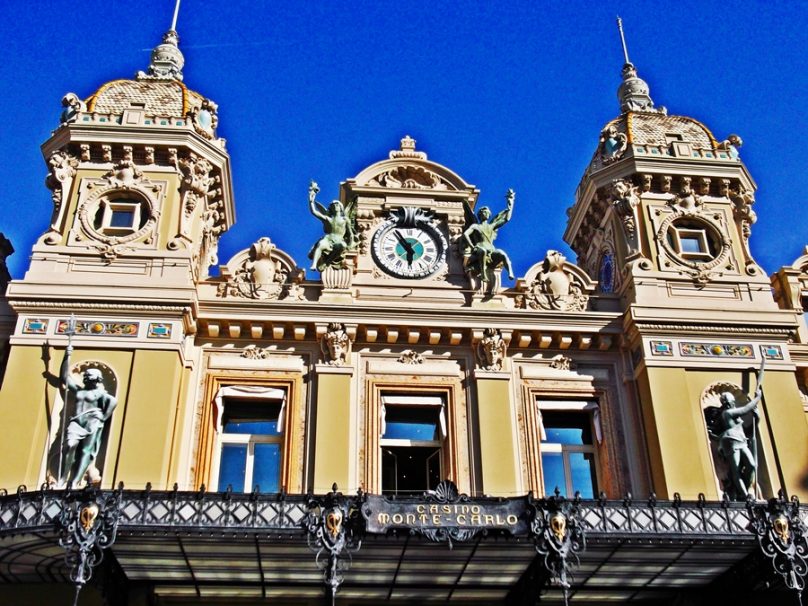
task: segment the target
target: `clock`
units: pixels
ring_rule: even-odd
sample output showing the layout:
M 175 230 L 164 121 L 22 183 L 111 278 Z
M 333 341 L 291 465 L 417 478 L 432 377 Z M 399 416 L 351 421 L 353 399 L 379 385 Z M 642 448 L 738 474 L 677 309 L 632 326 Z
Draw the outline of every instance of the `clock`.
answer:
M 419 279 L 428 277 L 437 271 L 445 262 L 448 246 L 445 238 L 435 226 L 425 220 L 405 221 L 400 217 L 392 217 L 383 223 L 373 236 L 372 249 L 376 262 L 387 273 L 395 277 L 407 279 Z

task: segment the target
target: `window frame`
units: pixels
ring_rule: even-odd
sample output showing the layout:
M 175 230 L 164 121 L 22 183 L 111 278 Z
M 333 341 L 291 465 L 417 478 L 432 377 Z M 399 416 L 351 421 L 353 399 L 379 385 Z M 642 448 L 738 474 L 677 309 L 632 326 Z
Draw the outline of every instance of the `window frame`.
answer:
M 221 389 L 227 387 L 250 387 L 275 388 L 286 393 L 286 404 L 283 417 L 283 436 L 279 490 L 288 493 L 303 493 L 306 489 L 306 408 L 303 400 L 306 394 L 302 371 L 281 369 L 269 371 L 258 377 L 254 370 L 242 368 L 215 368 L 223 362 L 217 354 L 208 354 L 206 363 L 209 369 L 205 380 L 204 396 L 198 403 L 198 413 L 201 418 L 196 440 L 189 455 L 193 461 L 193 487 L 198 490 L 203 486 L 218 486 L 218 468 L 214 470 L 214 464 L 219 465 L 217 439 L 221 429 L 218 425 L 221 421 L 220 409 L 215 400 Z
M 255 405 L 260 406 L 259 402 L 278 402 L 277 398 L 271 397 L 245 397 L 222 395 L 217 394 L 216 400 L 221 402 L 218 412 L 218 418 L 211 473 L 211 487 L 216 486 L 213 490 L 223 491 L 227 490 L 227 486 L 219 486 L 222 453 L 224 446 L 246 444 L 247 448 L 244 475 L 244 486 L 243 493 L 251 493 L 254 488 L 254 456 L 256 444 L 280 444 L 280 458 L 278 472 L 278 487 L 280 492 L 282 485 L 285 433 L 284 428 L 286 400 L 286 396 L 284 392 L 279 408 L 276 433 L 272 434 L 230 433 L 226 432 L 222 423 L 228 401 L 236 403 L 241 402 L 257 401 Z M 220 393 L 228 387 L 224 387 L 219 390 Z
M 419 395 L 394 393 L 387 392 L 381 395 L 379 444 L 381 452 L 379 470 L 381 475 L 379 484 L 382 488 L 383 495 L 384 467 L 384 450 L 392 448 L 435 448 L 438 452 L 428 456 L 427 460 L 438 454 L 438 462 L 440 467 L 439 476 L 444 476 L 444 446 L 447 440 L 446 417 L 446 401 L 442 395 L 424 394 Z M 387 413 L 390 407 L 401 409 L 416 409 L 437 410 L 436 429 L 439 439 L 429 440 L 417 440 L 397 438 L 384 438 Z M 399 494 L 398 489 L 392 494 Z M 429 489 L 428 485 L 425 490 Z
M 445 402 L 446 436 L 441 447 L 441 479 L 453 480 L 461 492 L 471 492 L 472 465 L 466 404 L 465 395 L 459 372 L 439 375 L 426 375 L 415 385 L 411 380 L 411 371 L 391 379 L 387 364 L 381 364 L 383 372 L 378 375 L 370 374 L 367 378 L 365 386 L 366 397 L 361 401 L 363 422 L 360 428 L 363 441 L 359 453 L 360 483 L 368 493 L 382 494 L 381 404 L 383 395 L 416 396 L 441 396 Z
M 101 220 L 100 225 L 96 226 L 96 231 L 108 236 L 126 236 L 137 232 L 141 229 L 143 221 L 142 222 L 143 205 L 143 201 L 133 198 L 104 198 L 101 202 Z M 112 225 L 113 219 L 116 212 L 132 212 L 132 220 L 129 226 L 125 227 Z
M 535 405 L 539 442 L 538 446 L 540 477 L 540 484 L 543 494 L 549 494 L 544 479 L 544 465 L 542 459 L 544 453 L 561 453 L 564 472 L 565 488 L 564 494 L 571 498 L 575 492 L 573 485 L 572 470 L 570 460 L 570 453 L 592 454 L 595 473 L 595 485 L 593 489 L 593 498 L 603 489 L 599 450 L 603 444 L 603 436 L 601 424 L 601 412 L 599 402 L 595 399 L 577 400 L 572 399 L 558 400 L 535 397 Z M 546 434 L 542 411 L 581 415 L 588 420 L 592 442 L 588 444 L 564 444 L 553 442 L 545 442 Z

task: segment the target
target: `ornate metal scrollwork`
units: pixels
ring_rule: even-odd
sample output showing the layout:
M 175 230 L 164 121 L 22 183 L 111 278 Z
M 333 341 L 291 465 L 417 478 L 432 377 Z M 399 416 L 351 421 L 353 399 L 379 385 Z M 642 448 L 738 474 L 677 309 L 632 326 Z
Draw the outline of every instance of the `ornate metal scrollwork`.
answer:
M 485 529 L 481 527 L 470 527 L 450 526 L 448 527 L 414 528 L 413 531 L 420 533 L 428 539 L 435 542 L 447 542 L 450 550 L 453 546 L 453 542 L 461 542 L 469 540 L 481 532 L 486 533 Z M 470 502 L 468 495 L 459 493 L 456 485 L 451 481 L 443 480 L 436 486 L 435 490 L 424 492 L 424 500 L 429 503 L 444 504 L 457 504 Z
M 91 579 L 93 570 L 103 560 L 103 551 L 111 546 L 115 541 L 120 514 L 121 489 L 112 493 L 101 493 L 94 489 L 89 489 L 75 495 L 74 499 L 67 498 L 57 522 L 59 534 L 59 544 L 66 550 L 65 559 L 69 572 L 69 576 L 76 589 L 76 602 L 81 588 Z
M 585 534 L 580 513 L 580 496 L 576 493 L 575 498 L 571 501 L 560 495 L 557 488 L 554 495 L 532 502 L 536 512 L 531 527 L 536 550 L 544 559 L 544 566 L 552 580 L 562 588 L 566 601 L 568 592 L 571 587 L 571 568 L 579 563 L 579 555 L 586 547 Z
M 353 553 L 360 549 L 364 528 L 364 520 L 360 512 L 361 505 L 364 500 L 364 496 L 361 490 L 356 498 L 346 497 L 339 491 L 335 482 L 330 493 L 321 498 L 311 498 L 308 503 L 308 515 L 303 522 L 309 547 L 316 553 L 316 564 L 323 572 L 324 579 L 333 601 L 338 590 L 344 579 L 344 572 L 350 568 Z
M 788 588 L 796 591 L 801 600 L 808 573 L 808 541 L 806 537 L 806 529 L 800 517 L 800 508 L 798 499 L 794 495 L 789 502 L 781 489 L 778 498 L 769 499 L 767 503 L 757 503 L 750 498 L 746 501 L 750 517 L 750 530 L 755 534 L 762 553 L 771 560 L 773 568 L 782 578 Z

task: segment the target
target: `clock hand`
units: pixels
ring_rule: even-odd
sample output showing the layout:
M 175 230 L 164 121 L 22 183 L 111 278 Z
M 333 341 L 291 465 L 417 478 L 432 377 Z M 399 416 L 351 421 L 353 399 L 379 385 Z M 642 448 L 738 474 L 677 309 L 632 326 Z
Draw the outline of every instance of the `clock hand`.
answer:
M 403 237 L 399 231 L 394 231 L 395 235 L 405 250 L 408 254 L 414 254 L 414 250 L 409 242 Z

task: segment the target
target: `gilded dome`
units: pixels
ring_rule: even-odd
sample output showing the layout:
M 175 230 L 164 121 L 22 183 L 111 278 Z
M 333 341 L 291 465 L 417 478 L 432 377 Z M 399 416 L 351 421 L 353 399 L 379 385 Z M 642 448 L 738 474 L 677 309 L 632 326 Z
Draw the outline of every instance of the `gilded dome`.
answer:
M 142 108 L 147 115 L 170 117 L 185 117 L 190 109 L 201 107 L 204 97 L 189 89 L 180 80 L 136 80 L 120 79 L 105 83 L 91 96 L 86 101 L 88 111 L 103 114 L 121 115 L 124 111 L 133 107 Z

